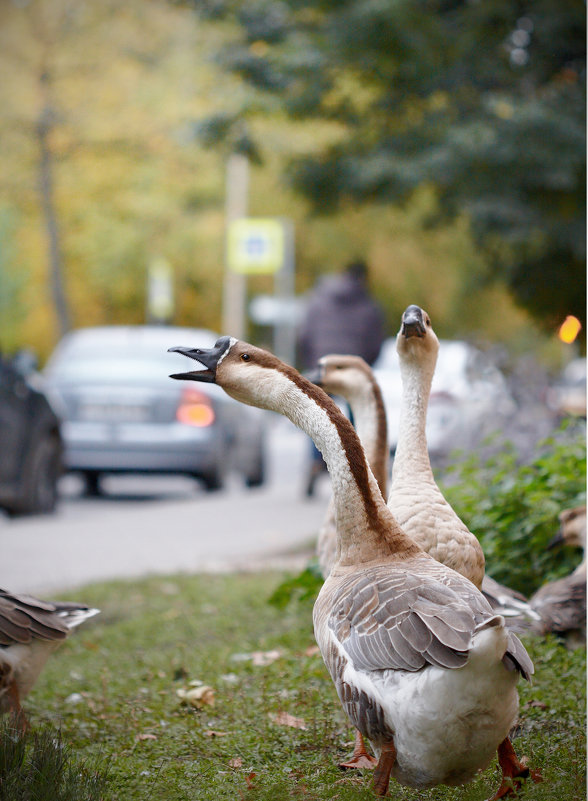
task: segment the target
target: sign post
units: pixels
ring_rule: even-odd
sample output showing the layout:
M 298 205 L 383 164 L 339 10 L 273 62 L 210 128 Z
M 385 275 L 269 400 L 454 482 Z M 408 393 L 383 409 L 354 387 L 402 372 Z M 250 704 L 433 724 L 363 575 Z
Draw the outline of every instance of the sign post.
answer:
M 240 276 L 255 274 L 274 274 L 274 294 L 278 305 L 284 306 L 294 299 L 294 238 L 292 221 L 279 218 L 260 218 L 238 218 L 229 224 L 227 240 L 227 264 L 229 269 Z M 295 327 L 291 319 L 283 316 L 274 321 L 274 352 L 282 359 L 292 364 L 295 356 Z

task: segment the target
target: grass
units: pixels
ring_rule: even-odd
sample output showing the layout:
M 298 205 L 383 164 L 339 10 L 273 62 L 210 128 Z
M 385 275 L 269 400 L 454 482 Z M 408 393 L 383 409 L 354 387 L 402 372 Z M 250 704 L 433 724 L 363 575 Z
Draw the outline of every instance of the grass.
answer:
M 266 572 L 258 575 L 174 577 L 92 585 L 75 594 L 83 601 L 102 608 L 102 614 L 83 626 L 53 655 L 25 705 L 33 729 L 59 732 L 73 759 L 84 765 L 98 766 L 105 776 L 100 801 L 189 801 L 327 799 L 374 801 L 369 773 L 341 772 L 335 764 L 352 749 L 352 732 L 343 715 L 319 654 L 315 652 L 311 620 L 312 600 L 293 601 L 281 609 L 267 602 L 285 576 Z M 520 724 L 514 740 L 516 750 L 542 771 L 544 783 L 525 787 L 521 799 L 585 799 L 585 651 L 569 652 L 556 641 L 527 641 L 538 672 L 532 687 L 520 682 L 521 704 Z M 496 764 L 463 788 L 437 788 L 421 793 L 392 784 L 389 796 L 396 801 L 408 799 L 482 801 L 493 794 L 499 784 Z M 215 689 L 214 703 L 198 709 L 181 703 L 177 693 L 196 679 Z M 287 725 L 283 712 L 304 723 L 305 729 Z M 0 795 L 0 801 L 20 801 L 25 795 Z M 251 658 L 254 652 L 274 652 L 265 657 Z

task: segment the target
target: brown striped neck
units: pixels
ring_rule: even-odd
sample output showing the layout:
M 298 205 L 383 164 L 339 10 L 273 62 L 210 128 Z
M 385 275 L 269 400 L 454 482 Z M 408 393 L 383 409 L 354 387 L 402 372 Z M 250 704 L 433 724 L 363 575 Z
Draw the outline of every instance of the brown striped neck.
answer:
M 230 395 L 243 402 L 278 412 L 286 416 L 311 437 L 325 458 L 331 478 L 335 508 L 340 564 L 353 564 L 389 557 L 394 553 L 399 559 L 422 553 L 418 547 L 401 529 L 384 502 L 376 481 L 369 467 L 361 444 L 353 426 L 327 394 L 295 370 L 268 353 L 241 342 L 235 342 L 216 370 L 216 381 Z M 243 355 L 247 355 L 247 363 L 243 363 Z
M 388 450 L 389 450 L 386 414 L 381 390 L 374 376 L 370 371 L 365 402 L 360 404 L 351 404 L 356 430 L 361 441 L 369 464 L 375 477 L 383 497 L 387 498 L 389 465 Z
M 338 562 L 342 565 L 351 565 L 389 557 L 393 554 L 401 558 L 415 555 L 421 551 L 402 531 L 387 507 L 357 435 L 352 425 L 326 394 L 317 405 L 316 399 L 306 396 L 302 388 L 301 395 L 296 400 L 292 415 L 284 413 L 311 436 L 324 457 L 328 467 L 332 483 L 338 544 Z
M 363 447 L 370 467 L 377 481 L 384 499 L 387 493 L 389 461 L 388 456 L 388 437 L 386 415 L 381 390 L 369 365 L 360 356 L 329 354 L 319 360 L 317 372 L 319 385 L 329 394 L 343 397 L 349 404 L 352 414 L 354 425 Z

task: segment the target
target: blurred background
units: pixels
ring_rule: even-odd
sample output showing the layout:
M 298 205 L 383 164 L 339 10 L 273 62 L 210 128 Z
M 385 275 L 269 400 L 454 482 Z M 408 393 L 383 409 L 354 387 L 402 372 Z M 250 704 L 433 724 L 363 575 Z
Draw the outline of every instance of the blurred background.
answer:
M 503 420 L 513 418 L 511 402 L 520 410 L 521 447 L 530 447 L 568 414 L 585 417 L 585 4 L 579 0 L 380 2 L 175 0 L 0 0 L 0 351 L 26 376 L 42 368 L 65 334 L 81 327 L 139 324 L 172 325 L 241 336 L 296 361 L 295 329 L 307 295 L 321 277 L 360 257 L 368 263 L 370 292 L 384 311 L 387 338 L 396 334 L 403 308 L 414 302 L 428 310 L 439 338 L 466 343 L 482 352 L 505 396 Z M 236 265 L 227 244 L 230 223 L 242 218 L 280 223 L 285 243 L 277 265 Z M 86 421 L 107 424 L 125 406 L 122 423 L 145 423 L 145 402 L 127 394 L 115 404 L 85 404 Z M 66 391 L 59 391 L 58 418 L 73 414 Z M 96 471 L 87 467 L 88 488 L 97 492 Z M 261 466 L 252 484 L 263 483 Z

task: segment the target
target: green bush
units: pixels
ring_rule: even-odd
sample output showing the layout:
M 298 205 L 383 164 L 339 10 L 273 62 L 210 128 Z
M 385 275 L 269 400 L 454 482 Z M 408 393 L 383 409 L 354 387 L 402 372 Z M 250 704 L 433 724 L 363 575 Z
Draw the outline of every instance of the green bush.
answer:
M 558 515 L 562 510 L 586 504 L 586 456 L 585 423 L 568 421 L 550 438 L 541 442 L 533 459 L 527 464 L 518 464 L 513 447 L 508 445 L 482 463 L 477 455 L 473 454 L 446 470 L 442 489 L 448 501 L 480 541 L 486 557 L 486 572 L 498 581 L 529 596 L 544 583 L 571 572 L 580 561 L 582 555 L 569 549 L 547 550 L 547 546 L 558 530 Z

